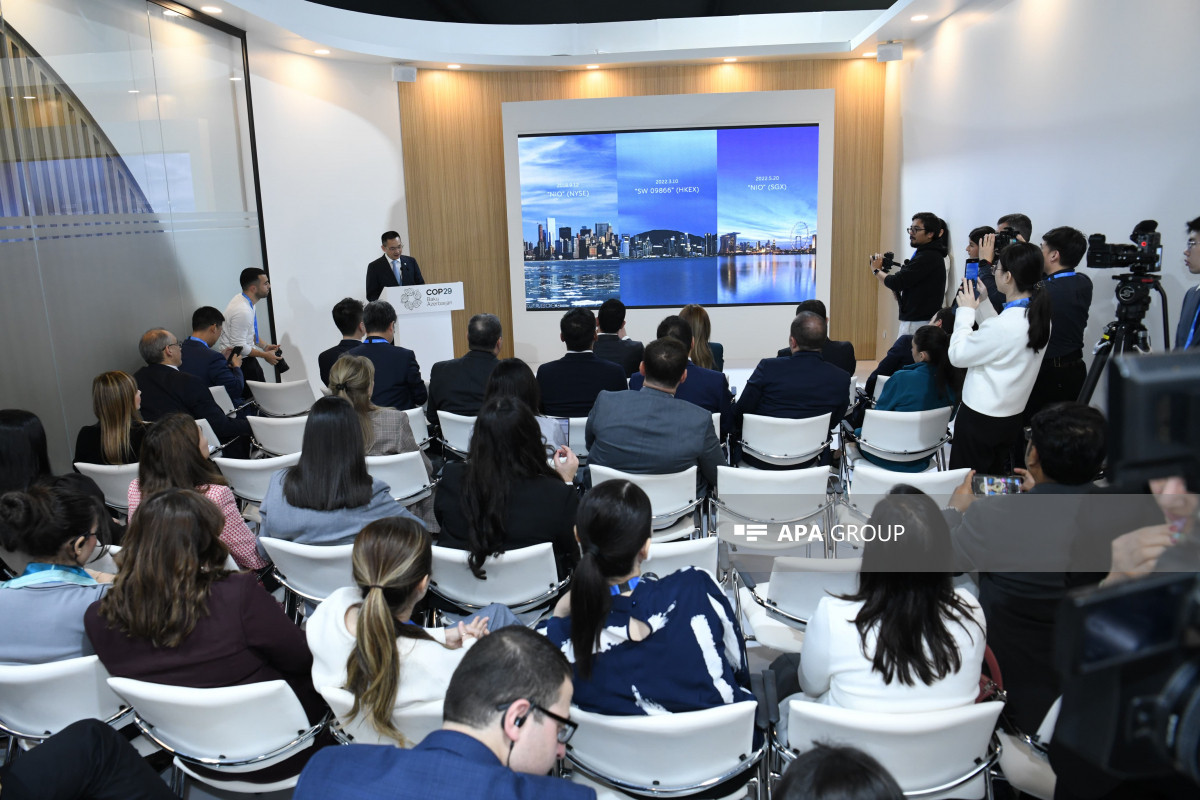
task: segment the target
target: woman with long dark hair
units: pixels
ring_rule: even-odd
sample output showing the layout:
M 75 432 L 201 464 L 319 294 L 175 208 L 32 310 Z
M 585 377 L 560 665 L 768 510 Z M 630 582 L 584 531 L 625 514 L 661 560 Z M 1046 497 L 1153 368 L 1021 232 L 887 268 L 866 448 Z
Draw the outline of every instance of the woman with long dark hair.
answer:
M 299 464 L 274 473 L 260 508 L 261 520 L 260 535 L 307 544 L 349 544 L 367 523 L 393 515 L 420 521 L 393 499 L 387 483 L 371 477 L 366 468 L 364 438 L 358 416 L 350 403 L 340 397 L 323 397 L 312 406 L 305 426 Z
M 15 409 L 0 410 L 0 492 L 23 491 L 40 478 L 51 474 L 45 430 L 39 418 L 31 412 Z
M 644 491 L 627 480 L 604 481 L 588 493 L 580 504 L 576 527 L 583 555 L 574 574 L 571 591 L 559 601 L 553 616 L 538 628 L 575 663 L 573 703 L 584 710 L 612 715 L 633 715 L 697 710 L 754 698 L 747 689 L 749 676 L 742 635 L 729 601 L 709 573 L 691 567 L 660 577 L 642 573 L 641 566 L 650 553 L 651 517 L 650 502 Z
M 522 400 L 533 412 L 548 452 L 552 452 L 567 444 L 559 419 L 539 414 L 541 403 L 541 394 L 539 385 L 533 372 L 526 362 L 518 358 L 510 358 L 499 361 L 491 373 L 485 386 L 483 403 L 495 397 L 506 396 Z
M 553 454 L 554 467 L 547 463 L 547 453 L 533 412 L 523 401 L 510 397 L 494 397 L 481 407 L 472 435 L 467 462 L 447 463 L 435 500 L 435 512 L 441 528 L 438 545 L 470 551 L 469 565 L 477 577 L 485 577 L 484 560 L 505 551 L 547 542 L 552 542 L 561 577 L 565 576 L 579 559 L 573 532 L 578 496 L 572 483 L 579 461 L 566 446 Z
M 208 498 L 221 513 L 224 521 L 220 537 L 240 568 L 251 570 L 262 570 L 269 564 L 258 552 L 255 538 L 242 517 L 236 499 L 223 476 L 208 458 L 208 441 L 191 416 L 179 413 L 165 416 L 149 427 L 143 442 L 137 477 L 130 485 L 128 491 L 128 512 L 131 520 L 145 498 L 170 488 L 194 490 Z
M 956 418 L 949 468 L 969 468 L 985 474 L 1006 474 L 1011 450 L 1021 442 L 1024 410 L 1038 373 L 1050 335 L 1051 299 L 1041 282 L 1045 263 L 1039 246 L 1019 241 L 1003 249 L 994 272 L 996 287 L 1007 299 L 1000 314 L 983 320 L 974 331 L 978 306 L 987 299 L 987 292 L 981 280 L 973 287 L 964 279 L 958 293 L 955 323 L 948 351 L 952 365 L 967 370 L 962 389 L 962 404 Z M 981 257 L 990 257 L 995 235 L 985 235 L 981 245 Z
M 139 459 L 142 442 L 146 429 L 140 414 L 141 393 L 131 375 L 120 371 L 110 371 L 95 377 L 92 386 L 92 406 L 98 422 L 81 428 L 77 437 L 74 458 L 75 462 L 112 465 L 136 463 Z

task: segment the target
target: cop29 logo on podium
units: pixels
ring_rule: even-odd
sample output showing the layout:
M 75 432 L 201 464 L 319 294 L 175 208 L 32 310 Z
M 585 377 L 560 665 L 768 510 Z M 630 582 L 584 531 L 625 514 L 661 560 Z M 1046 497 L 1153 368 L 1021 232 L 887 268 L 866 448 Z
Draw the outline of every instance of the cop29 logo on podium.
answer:
M 413 311 L 419 308 L 423 303 L 423 294 L 420 289 L 413 287 L 406 287 L 401 295 L 401 303 L 408 311 Z

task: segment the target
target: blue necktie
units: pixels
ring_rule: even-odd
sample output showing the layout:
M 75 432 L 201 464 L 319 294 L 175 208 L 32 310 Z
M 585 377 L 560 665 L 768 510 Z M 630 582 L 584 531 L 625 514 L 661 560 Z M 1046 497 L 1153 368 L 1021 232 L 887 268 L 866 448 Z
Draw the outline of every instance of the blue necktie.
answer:
M 393 260 L 392 263 L 394 273 L 397 281 L 397 285 L 403 285 L 403 281 L 401 271 L 398 260 Z

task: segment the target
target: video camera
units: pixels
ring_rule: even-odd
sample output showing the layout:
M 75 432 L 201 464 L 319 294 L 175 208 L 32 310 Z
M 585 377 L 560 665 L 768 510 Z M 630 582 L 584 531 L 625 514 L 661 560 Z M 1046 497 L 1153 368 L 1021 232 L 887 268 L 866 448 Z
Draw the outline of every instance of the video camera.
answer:
M 993 258 L 997 259 L 1002 250 L 1011 244 L 1017 242 L 1018 231 L 1006 228 L 995 233 L 994 248 L 994 254 Z
M 1130 239 L 1135 244 L 1107 244 L 1104 234 L 1092 234 L 1088 239 L 1087 266 L 1091 268 L 1116 269 L 1126 269 L 1138 274 L 1161 271 L 1162 263 L 1161 235 L 1157 230 L 1157 222 L 1153 220 L 1146 220 L 1136 225 Z
M 882 254 L 882 263 L 880 269 L 887 274 L 893 267 L 898 267 L 902 268 L 907 261 L 903 263 L 894 261 L 894 252 L 889 251 Z

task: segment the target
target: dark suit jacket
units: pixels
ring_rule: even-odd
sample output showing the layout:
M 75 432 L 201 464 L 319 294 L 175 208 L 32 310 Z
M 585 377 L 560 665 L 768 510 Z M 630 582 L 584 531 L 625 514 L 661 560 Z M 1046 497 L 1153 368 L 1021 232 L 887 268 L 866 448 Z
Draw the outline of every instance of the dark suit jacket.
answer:
M 825 361 L 839 367 L 853 375 L 857 367 L 853 344 L 848 341 L 839 341 L 827 339 L 822 347 L 821 356 Z M 778 359 L 790 357 L 791 353 L 790 347 L 780 348 L 777 354 Z
M 428 393 L 427 418 L 432 423 L 437 423 L 437 410 L 443 410 L 457 414 L 472 416 L 477 415 L 482 404 L 485 388 L 490 375 L 499 362 L 495 355 L 489 351 L 468 351 L 463 357 L 435 363 L 432 367 Z
M 182 356 L 181 370 L 198 378 L 208 387 L 220 385 L 224 387 L 232 403 L 236 406 L 242 402 L 245 394 L 245 380 L 241 369 L 230 366 L 220 351 L 215 351 L 202 342 L 191 338 L 181 340 Z
M 621 339 L 618 334 L 611 334 L 599 333 L 592 350 L 598 358 L 620 364 L 625 375 L 629 375 L 638 371 L 643 357 L 644 347 L 640 341 Z
M 414 352 L 408 349 L 388 342 L 378 337 L 368 337 L 367 342 L 349 351 L 352 355 L 368 357 L 375 365 L 375 381 L 372 402 L 379 406 L 405 410 L 425 404 L 427 392 Z
M 320 353 L 318 357 L 319 372 L 322 385 L 327 387 L 329 383 L 329 376 L 333 365 L 342 355 L 360 346 L 362 341 L 355 339 L 342 339 L 337 345 Z
M 586 417 L 589 413 L 600 391 L 620 391 L 628 389 L 626 375 L 618 365 L 597 357 L 592 351 L 580 352 L 569 352 L 558 360 L 542 364 L 537 371 L 537 380 L 540 387 L 545 414 L 549 416 L 568 417 Z
M 1184 297 L 1176 333 L 1175 349 L 1183 349 L 1186 343 L 1200 305 L 1200 286 L 1194 286 L 1187 291 Z M 1191 347 L 1200 347 L 1200 332 L 1194 338 Z
M 685 400 L 707 410 L 711 413 L 721 413 L 721 436 L 728 434 L 732 419 L 732 394 L 729 388 L 727 376 L 723 373 L 699 367 L 689 361 L 686 370 L 686 379 L 678 387 L 675 394 L 676 399 Z M 645 379 L 638 371 L 629 377 L 629 388 L 636 391 L 642 389 Z
M 180 412 L 189 414 L 196 419 L 204 418 L 209 422 L 221 442 L 226 442 L 239 436 L 249 436 L 251 432 L 248 422 L 244 419 L 231 419 L 225 416 L 214 400 L 206 385 L 196 377 L 163 364 L 153 364 L 144 367 L 136 372 L 134 377 L 142 394 L 141 414 L 144 420 L 154 421 L 168 414 Z
M 831 426 L 839 423 L 848 407 L 851 376 L 844 370 L 823 360 L 818 352 L 799 351 L 786 358 L 762 359 L 748 380 L 735 407 L 734 433 L 740 432 L 742 417 L 748 413 L 779 418 L 802 419 L 831 413 Z
M 409 256 L 402 255 L 398 260 L 403 283 L 398 283 L 392 269 L 390 261 L 386 256 L 381 256 L 368 264 L 366 279 L 366 294 L 368 301 L 378 300 L 384 288 L 402 285 L 423 285 L 425 281 L 416 260 Z
M 868 378 L 865 385 L 865 392 L 869 397 L 873 397 L 877 379 L 882 376 L 889 377 L 901 368 L 914 363 L 911 350 L 913 335 L 905 334 L 898 337 L 885 356 L 879 362 L 876 368 Z

